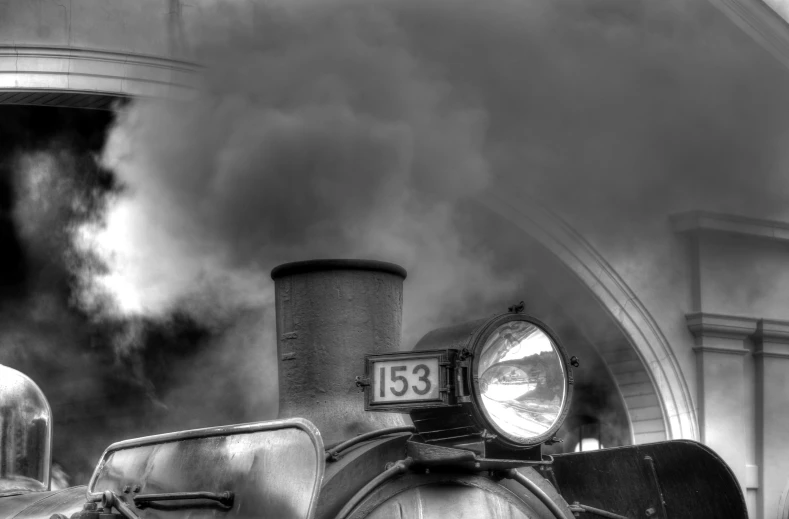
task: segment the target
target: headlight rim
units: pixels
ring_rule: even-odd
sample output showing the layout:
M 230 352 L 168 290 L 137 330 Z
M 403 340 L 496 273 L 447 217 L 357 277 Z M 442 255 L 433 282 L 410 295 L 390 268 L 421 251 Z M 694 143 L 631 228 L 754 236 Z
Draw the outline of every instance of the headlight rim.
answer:
M 471 392 L 471 400 L 476 420 L 482 428 L 496 435 L 498 443 L 514 449 L 532 448 L 551 439 L 561 427 L 568 415 L 572 397 L 573 379 L 569 356 L 554 331 L 542 321 L 530 315 L 519 313 L 508 313 L 494 316 L 476 330 L 468 343 L 472 357 L 468 372 L 468 386 Z M 559 356 L 565 375 L 565 396 L 562 408 L 554 424 L 544 433 L 526 440 L 514 436 L 499 428 L 490 416 L 484 406 L 480 389 L 478 371 L 482 348 L 490 334 L 500 326 L 513 321 L 523 321 L 536 326 L 549 337 Z

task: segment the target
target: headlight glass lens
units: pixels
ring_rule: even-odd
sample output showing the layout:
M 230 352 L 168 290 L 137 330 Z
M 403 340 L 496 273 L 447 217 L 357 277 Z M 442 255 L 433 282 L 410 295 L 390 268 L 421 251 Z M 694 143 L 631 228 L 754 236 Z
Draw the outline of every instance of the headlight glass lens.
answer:
M 526 441 L 546 433 L 559 419 L 566 400 L 566 371 L 557 348 L 551 338 L 537 326 L 527 321 L 510 321 L 499 326 L 487 339 L 481 351 L 478 364 L 480 399 L 488 415 L 500 432 L 516 441 Z

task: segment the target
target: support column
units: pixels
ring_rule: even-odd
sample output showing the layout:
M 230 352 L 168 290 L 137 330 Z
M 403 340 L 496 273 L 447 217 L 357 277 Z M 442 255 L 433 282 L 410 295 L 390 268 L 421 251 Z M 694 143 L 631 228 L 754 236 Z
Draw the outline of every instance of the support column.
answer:
M 755 346 L 754 355 L 756 367 L 757 455 L 759 459 L 761 490 L 759 497 L 759 517 L 771 519 L 778 516 L 781 495 L 789 479 L 789 322 L 781 321 L 759 320 L 754 338 Z
M 754 333 L 757 320 L 732 316 L 698 313 L 686 316 L 689 328 L 694 335 L 697 360 L 697 399 L 701 441 L 717 452 L 728 464 L 740 482 L 744 496 L 747 492 L 746 466 L 748 462 L 749 440 L 752 436 L 750 428 L 752 427 L 747 411 L 752 404 L 747 400 L 745 357 L 749 352 L 749 337 Z

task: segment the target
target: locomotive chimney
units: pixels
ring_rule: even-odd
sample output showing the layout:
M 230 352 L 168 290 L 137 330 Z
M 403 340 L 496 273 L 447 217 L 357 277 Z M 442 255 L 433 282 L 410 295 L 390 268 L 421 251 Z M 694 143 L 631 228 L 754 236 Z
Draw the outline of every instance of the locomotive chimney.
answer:
M 355 384 L 355 377 L 364 374 L 364 354 L 397 352 L 400 341 L 402 314 L 402 292 L 406 271 L 400 266 L 385 262 L 362 260 L 313 260 L 280 265 L 272 270 L 271 277 L 275 281 L 279 375 L 279 418 L 304 417 L 313 422 L 320 430 L 327 446 L 368 431 L 405 424 L 402 415 L 386 413 L 369 413 L 364 411 L 364 395 Z

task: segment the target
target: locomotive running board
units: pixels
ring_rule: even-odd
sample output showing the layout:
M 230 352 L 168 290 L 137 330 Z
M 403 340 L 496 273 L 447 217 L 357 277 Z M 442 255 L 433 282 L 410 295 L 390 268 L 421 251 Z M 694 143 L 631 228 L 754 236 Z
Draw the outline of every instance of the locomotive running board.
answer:
M 676 440 L 635 446 L 612 448 L 595 451 L 555 455 L 553 465 L 540 467 L 544 476 L 554 484 L 568 503 L 586 505 L 632 518 L 671 519 L 689 519 L 708 518 L 747 519 L 748 515 L 741 488 L 730 468 L 715 452 L 700 443 L 684 440 Z M 598 517 L 590 513 L 581 513 L 579 517 Z

